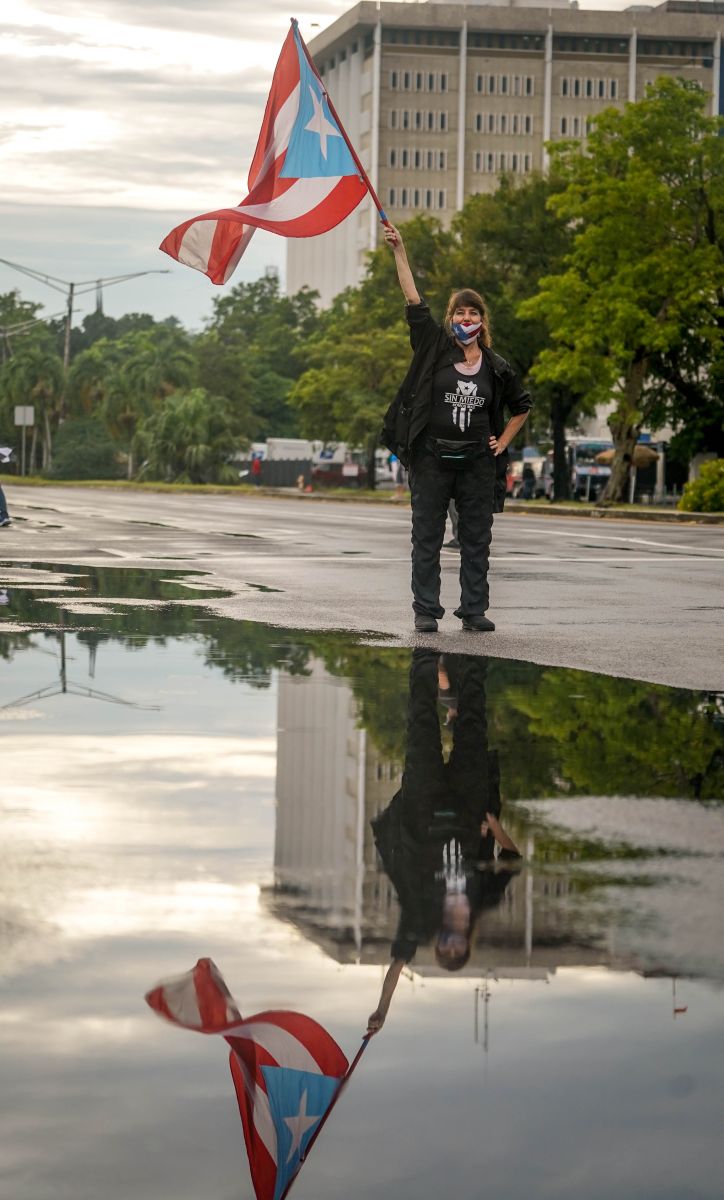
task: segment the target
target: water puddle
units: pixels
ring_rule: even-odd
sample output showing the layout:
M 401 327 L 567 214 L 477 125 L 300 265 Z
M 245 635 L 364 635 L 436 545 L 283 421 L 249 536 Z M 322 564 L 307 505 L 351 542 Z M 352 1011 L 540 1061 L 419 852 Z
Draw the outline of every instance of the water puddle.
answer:
M 0 568 L 0 729 L 3 739 L 0 823 L 1 1059 L 7 1193 L 15 1200 L 55 1200 L 56 1196 L 197 1200 L 200 1195 L 253 1195 L 226 1042 L 162 1024 L 142 1001 L 148 989 L 210 957 L 219 967 L 243 1017 L 278 1009 L 313 1017 L 353 1062 L 369 1021 L 377 1030 L 294 1184 L 296 1199 L 337 1200 L 342 1187 L 367 1200 L 393 1187 L 397 1197 L 431 1200 L 446 1189 L 471 1197 L 491 1189 L 508 1198 L 719 1198 L 724 1158 L 720 1128 L 724 978 L 724 698 L 516 661 L 367 644 L 342 633 L 306 633 L 217 617 L 203 603 L 224 594 L 203 572 L 16 563 Z M 290 1179 L 307 1153 L 344 1068 L 319 1070 L 320 1033 L 307 1046 L 296 1017 L 293 1036 L 254 1026 L 265 1047 L 260 1082 L 267 1181 Z M 219 1011 L 187 985 L 170 992 L 167 1015 L 197 1026 Z M 235 1039 L 241 1105 L 250 1103 L 243 1058 L 256 1043 Z

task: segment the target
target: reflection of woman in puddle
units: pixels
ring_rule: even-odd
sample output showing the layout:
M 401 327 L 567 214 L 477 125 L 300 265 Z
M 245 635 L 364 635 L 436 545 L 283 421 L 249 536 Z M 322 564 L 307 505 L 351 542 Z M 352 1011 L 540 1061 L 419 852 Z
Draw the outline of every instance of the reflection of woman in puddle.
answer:
M 402 968 L 413 958 L 419 944 L 433 942 L 436 963 L 448 971 L 460 970 L 468 961 L 478 917 L 499 904 L 521 858 L 516 846 L 499 822 L 501 808 L 497 752 L 488 750 L 485 688 L 486 660 L 471 656 L 441 656 L 434 651 L 416 650 L 413 655 L 408 705 L 406 753 L 402 785 L 387 808 L 372 822 L 376 845 L 386 871 L 395 888 L 401 909 L 397 933 L 391 949 L 392 963 L 386 975 L 378 1007 L 368 1020 L 370 1033 L 382 1028 Z M 446 724 L 453 727 L 453 745 L 447 764 L 444 759 L 437 701 L 447 708 Z

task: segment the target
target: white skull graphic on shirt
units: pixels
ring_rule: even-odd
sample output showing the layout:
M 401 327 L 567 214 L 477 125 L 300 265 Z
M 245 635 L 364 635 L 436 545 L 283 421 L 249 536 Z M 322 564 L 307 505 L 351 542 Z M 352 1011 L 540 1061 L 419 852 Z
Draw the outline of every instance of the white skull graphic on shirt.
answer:
M 466 380 L 458 379 L 456 392 L 447 392 L 444 396 L 445 403 L 452 406 L 452 420 L 454 425 L 462 431 L 467 430 L 470 425 L 473 411 L 477 408 L 482 408 L 485 403 L 485 397 L 477 394 L 477 382 L 473 380 Z

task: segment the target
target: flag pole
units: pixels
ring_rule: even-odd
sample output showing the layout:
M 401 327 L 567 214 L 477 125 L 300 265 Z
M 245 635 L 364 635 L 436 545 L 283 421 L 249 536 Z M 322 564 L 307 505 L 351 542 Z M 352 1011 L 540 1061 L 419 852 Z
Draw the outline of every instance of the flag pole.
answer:
M 301 1166 L 306 1162 L 313 1146 L 360 1060 L 371 1038 L 372 1034 L 367 1034 L 362 1038 L 362 1043 L 353 1061 L 345 1074 L 341 1079 L 333 1098 L 322 1119 L 315 1130 L 300 1161 L 299 1169 L 290 1181 L 280 1200 L 285 1200 L 301 1170 Z
M 360 175 L 368 190 L 374 204 L 377 209 L 382 223 L 389 226 L 390 222 L 382 206 L 378 196 L 357 154 L 337 113 L 333 103 L 318 72 L 317 68 L 299 31 L 298 22 L 295 18 L 291 18 L 292 25 L 298 37 L 308 63 L 315 76 L 319 82 L 331 113 L 349 150 Z

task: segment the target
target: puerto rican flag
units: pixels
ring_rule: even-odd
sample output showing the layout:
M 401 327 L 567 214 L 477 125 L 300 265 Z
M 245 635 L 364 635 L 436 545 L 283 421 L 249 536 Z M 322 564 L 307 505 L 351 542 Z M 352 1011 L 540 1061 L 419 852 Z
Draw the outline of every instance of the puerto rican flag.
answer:
M 258 1200 L 284 1200 L 303 1162 L 311 1140 L 338 1093 L 348 1072 L 348 1060 L 326 1030 L 311 1018 L 295 1012 L 268 1011 L 243 1019 L 216 965 L 205 957 L 189 972 L 156 985 L 145 997 L 152 1010 L 176 1025 L 202 1033 L 220 1035 L 231 1047 L 230 1064 L 240 1110 L 253 1185 Z
M 307 53 L 294 20 L 276 66 L 259 139 L 248 176 L 249 194 L 238 206 L 222 209 L 190 219 L 173 230 L 159 247 L 178 261 L 205 273 L 215 284 L 223 284 L 230 278 L 257 226 L 287 237 L 309 237 L 324 233 L 344 220 L 364 198 L 367 188 L 338 123 L 330 109 L 325 88 Z

